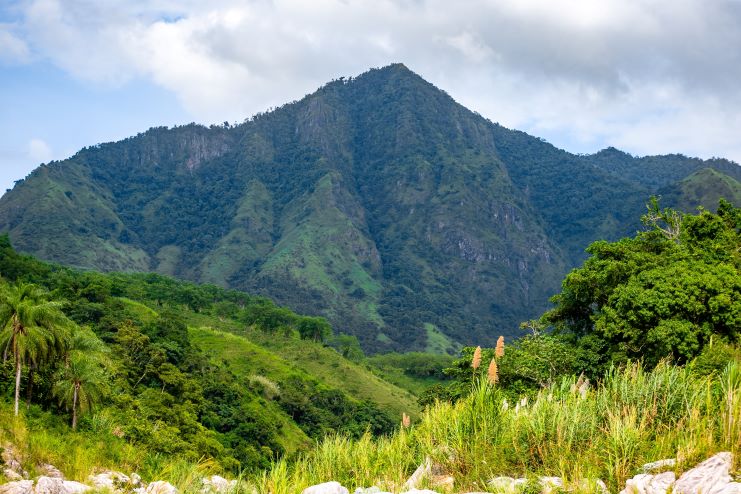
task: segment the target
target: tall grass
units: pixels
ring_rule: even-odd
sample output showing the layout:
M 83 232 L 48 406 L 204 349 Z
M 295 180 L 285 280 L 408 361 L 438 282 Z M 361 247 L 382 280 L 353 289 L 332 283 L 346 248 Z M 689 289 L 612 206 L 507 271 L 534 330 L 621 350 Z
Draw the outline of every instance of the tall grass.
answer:
M 296 461 L 278 460 L 268 470 L 239 478 L 238 492 L 285 494 L 301 492 L 306 486 L 334 480 L 352 489 L 374 485 L 398 493 L 411 473 L 426 459 L 456 479 L 455 491 L 489 491 L 487 480 L 499 476 L 527 477 L 560 476 L 574 492 L 598 492 L 594 480 L 604 479 L 611 491 L 619 491 L 646 461 L 677 457 L 679 471 L 723 449 L 741 455 L 741 364 L 730 363 L 722 374 L 709 377 L 697 377 L 690 369 L 661 364 L 650 373 L 637 364 L 610 371 L 599 386 L 580 392 L 574 376 L 541 391 L 528 403 L 506 403 L 502 392 L 485 378 L 474 383 L 470 397 L 457 403 L 437 403 L 427 408 L 419 422 L 388 437 L 373 438 L 368 434 L 355 440 L 339 435 L 328 436 Z M 83 480 L 96 469 L 107 468 L 139 472 L 147 480 L 168 480 L 184 492 L 199 492 L 202 477 L 218 472 L 210 461 L 190 462 L 147 453 L 106 433 L 110 425 L 102 415 L 88 434 L 65 432 L 49 428 L 29 427 L 24 418 L 13 418 L 10 407 L 0 408 L 0 442 L 11 441 L 19 447 L 30 464 L 50 462 L 74 479 Z
M 426 409 L 419 423 L 390 437 L 375 439 L 366 436 L 356 441 L 335 436 L 325 439 L 311 452 L 290 465 L 280 461 L 270 470 L 248 480 L 245 485 L 256 492 L 277 494 L 297 492 L 312 484 L 336 480 L 351 489 L 373 485 L 397 492 L 411 473 L 427 457 L 456 478 L 456 490 L 487 490 L 487 480 L 497 476 L 533 477 L 541 475 L 562 477 L 566 484 L 582 492 L 596 489 L 594 479 L 603 479 L 611 490 L 620 490 L 645 462 L 671 457 L 680 459 L 680 470 L 722 450 L 738 453 L 741 445 L 741 367 L 732 362 L 720 376 L 696 377 L 689 369 L 662 364 L 649 373 L 636 363 L 621 369 L 612 369 L 599 386 L 583 394 L 575 390 L 576 378 L 568 378 L 540 392 L 529 404 L 505 404 L 502 393 L 484 380 L 475 383 L 471 395 L 457 404 L 438 403 Z

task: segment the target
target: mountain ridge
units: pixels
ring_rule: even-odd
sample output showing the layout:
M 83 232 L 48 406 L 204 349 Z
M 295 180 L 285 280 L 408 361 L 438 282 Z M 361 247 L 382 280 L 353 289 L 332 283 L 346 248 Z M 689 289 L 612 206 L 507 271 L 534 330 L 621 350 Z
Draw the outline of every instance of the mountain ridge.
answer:
M 675 155 L 638 158 L 605 150 L 590 156 L 573 155 L 525 133 L 504 128 L 459 105 L 452 98 L 399 63 L 352 78 L 332 81 L 308 96 L 234 126 L 156 128 L 124 140 L 83 149 L 68 160 L 43 166 L 0 199 L 0 231 L 8 231 L 18 249 L 49 259 L 76 266 L 106 270 L 148 270 L 265 294 L 301 312 L 326 315 L 337 330 L 357 335 L 369 351 L 425 348 L 429 326 L 459 343 L 490 342 L 500 334 L 515 336 L 520 321 L 539 316 L 564 273 L 583 259 L 585 245 L 598 238 L 614 239 L 633 232 L 649 195 L 686 177 L 682 173 L 710 166 L 719 172 L 741 175 L 741 167 L 724 160 L 703 161 Z

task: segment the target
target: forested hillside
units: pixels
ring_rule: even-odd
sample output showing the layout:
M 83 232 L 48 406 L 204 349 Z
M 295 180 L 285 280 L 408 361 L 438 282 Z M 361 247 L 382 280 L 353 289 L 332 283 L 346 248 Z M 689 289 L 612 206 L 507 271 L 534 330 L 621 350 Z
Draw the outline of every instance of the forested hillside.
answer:
M 289 458 L 311 446 L 312 441 L 335 432 L 357 437 L 367 432 L 384 435 L 394 429 L 403 412 L 417 417 L 418 407 L 415 396 L 379 378 L 363 360 L 356 340 L 345 335 L 334 335 L 324 318 L 301 316 L 266 299 L 210 285 L 199 286 L 154 274 L 103 274 L 77 271 L 48 264 L 15 253 L 6 236 L 0 236 L 0 342 L 5 354 L 0 369 L 0 396 L 14 400 L 16 413 L 42 422 L 41 428 L 61 427 L 58 419 L 43 415 L 50 412 L 95 441 L 108 441 L 106 450 L 95 454 L 99 463 L 126 463 L 139 470 L 146 463 L 178 457 L 189 462 L 211 457 L 220 470 L 234 473 L 267 467 L 277 457 Z M 342 356 L 342 350 L 355 349 L 355 362 Z M 74 458 L 54 461 L 68 467 Z
M 714 208 L 718 183 L 729 200 L 737 201 L 741 167 L 725 160 L 704 161 L 677 155 L 637 158 L 611 148 L 590 156 L 573 155 L 525 133 L 506 129 L 457 104 L 446 94 L 399 64 L 368 72 L 356 78 L 335 80 L 299 101 L 256 116 L 236 126 L 156 128 L 122 141 L 87 147 L 66 161 L 44 164 L 0 199 L 0 231 L 6 231 L 18 250 L 67 265 L 109 271 L 155 271 L 185 279 L 267 295 L 301 313 L 325 316 L 338 331 L 355 334 L 366 351 L 430 350 L 454 353 L 461 343 L 492 342 L 498 335 L 517 336 L 519 322 L 539 316 L 565 273 L 585 258 L 584 248 L 595 239 L 613 240 L 632 233 L 650 195 L 659 192 L 667 198 L 662 204 L 692 210 L 699 204 Z

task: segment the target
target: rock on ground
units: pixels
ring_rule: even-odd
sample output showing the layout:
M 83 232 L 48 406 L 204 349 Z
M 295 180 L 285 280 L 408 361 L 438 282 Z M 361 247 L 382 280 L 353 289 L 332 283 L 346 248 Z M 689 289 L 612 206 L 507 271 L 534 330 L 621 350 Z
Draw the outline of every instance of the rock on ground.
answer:
M 147 486 L 146 491 L 145 489 L 146 494 L 178 494 L 178 489 L 168 482 L 164 481 L 154 481 Z
M 236 481 L 232 480 L 230 481 L 218 475 L 213 475 L 213 476 L 202 479 L 203 487 L 201 491 L 204 494 L 224 494 L 236 488 Z
M 29 480 L 20 480 L 0 485 L 0 494 L 33 494 L 33 481 Z
M 672 489 L 673 494 L 732 494 L 741 493 L 741 483 L 734 482 L 729 473 L 732 463 L 732 455 L 728 452 L 723 452 L 717 454 L 701 463 L 694 468 L 682 474 L 673 486 Z
M 333 481 L 312 486 L 307 488 L 302 491 L 302 494 L 349 494 L 349 491 L 338 482 Z
M 666 494 L 668 490 L 672 485 L 676 478 L 673 470 L 656 475 L 646 474 L 640 474 L 627 481 L 625 488 L 620 494 Z

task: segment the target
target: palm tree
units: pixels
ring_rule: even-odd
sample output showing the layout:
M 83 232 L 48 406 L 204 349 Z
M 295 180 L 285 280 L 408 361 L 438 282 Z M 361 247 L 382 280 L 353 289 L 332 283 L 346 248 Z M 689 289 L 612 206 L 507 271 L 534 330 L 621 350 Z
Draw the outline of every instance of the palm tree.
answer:
M 106 381 L 106 376 L 102 362 L 94 355 L 86 355 L 82 353 L 74 353 L 68 363 L 60 371 L 59 376 L 52 389 L 53 394 L 57 397 L 62 405 L 72 412 L 72 429 L 76 431 L 78 419 L 78 411 L 83 412 L 90 410 L 101 398 Z
M 62 352 L 68 345 L 70 337 L 70 330 L 73 324 L 62 312 L 60 302 L 47 300 L 45 292 L 35 285 L 19 282 L 4 289 L 0 288 L 0 348 L 3 348 L 3 360 L 7 359 L 9 352 L 13 355 L 15 363 L 15 397 L 14 414 L 18 416 L 19 406 L 20 386 L 22 367 L 27 362 L 37 365 L 47 359 Z

